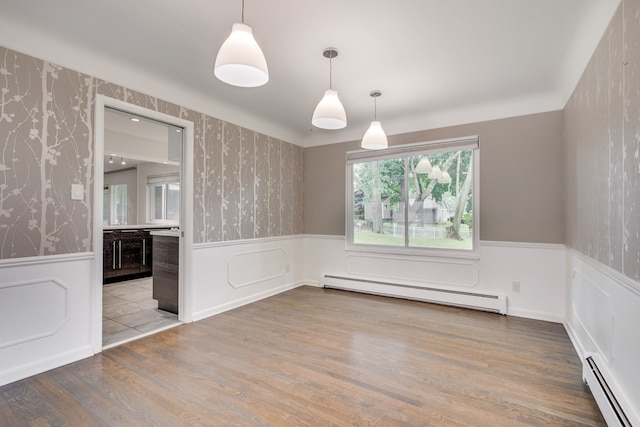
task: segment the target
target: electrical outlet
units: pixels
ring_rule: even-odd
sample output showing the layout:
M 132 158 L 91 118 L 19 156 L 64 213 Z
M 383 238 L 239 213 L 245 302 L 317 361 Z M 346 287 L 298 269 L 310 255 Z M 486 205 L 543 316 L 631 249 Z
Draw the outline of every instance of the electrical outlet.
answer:
M 521 289 L 521 283 L 518 281 L 513 281 L 512 284 L 512 292 L 517 293 L 519 293 Z
M 289 273 L 290 271 L 290 266 L 288 263 L 285 268 L 286 273 Z

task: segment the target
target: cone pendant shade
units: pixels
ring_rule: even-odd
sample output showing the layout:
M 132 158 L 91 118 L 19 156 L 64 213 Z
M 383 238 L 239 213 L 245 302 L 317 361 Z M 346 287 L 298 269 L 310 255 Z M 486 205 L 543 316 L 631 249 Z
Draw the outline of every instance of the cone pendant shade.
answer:
M 428 178 L 437 180 L 441 178 L 442 176 L 442 172 L 439 166 L 433 166 L 433 167 L 431 171 L 428 175 Z
M 328 88 L 325 92 L 324 96 L 315 109 L 312 118 L 312 124 L 318 128 L 335 130 L 346 127 L 347 123 L 346 113 L 344 108 L 339 99 L 337 91 Z
M 387 137 L 382 127 L 380 121 L 372 121 L 370 126 L 364 135 L 362 139 L 361 147 L 366 149 L 370 149 L 374 150 L 388 148 L 388 142 Z
M 263 53 L 253 36 L 251 27 L 243 23 L 234 23 L 231 33 L 220 49 L 216 58 L 214 70 L 215 76 L 222 81 L 233 86 L 246 87 L 257 87 L 266 84 L 269 80 L 268 67 Z
M 428 174 L 432 169 L 432 165 L 427 157 L 422 157 L 418 163 L 415 168 L 415 172 L 419 174 Z
M 371 122 L 370 126 L 363 136 L 361 143 L 361 148 L 375 150 L 384 149 L 388 147 L 388 142 L 387 137 L 381 125 L 381 122 L 377 120 L 377 98 L 382 94 L 379 90 L 375 90 L 370 93 L 370 96 L 374 98 L 374 121 Z

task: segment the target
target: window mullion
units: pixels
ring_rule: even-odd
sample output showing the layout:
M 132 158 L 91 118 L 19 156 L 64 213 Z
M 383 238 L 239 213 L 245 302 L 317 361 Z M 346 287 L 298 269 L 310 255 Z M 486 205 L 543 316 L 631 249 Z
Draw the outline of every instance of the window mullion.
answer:
M 409 206 L 408 195 L 409 179 L 408 181 L 409 173 L 409 159 L 407 156 L 404 160 L 404 183 L 403 187 L 404 211 L 404 244 L 405 248 L 409 248 Z
M 161 218 L 162 220 L 166 220 L 166 207 L 167 189 L 167 185 L 163 184 L 161 188 L 162 188 L 162 207 Z

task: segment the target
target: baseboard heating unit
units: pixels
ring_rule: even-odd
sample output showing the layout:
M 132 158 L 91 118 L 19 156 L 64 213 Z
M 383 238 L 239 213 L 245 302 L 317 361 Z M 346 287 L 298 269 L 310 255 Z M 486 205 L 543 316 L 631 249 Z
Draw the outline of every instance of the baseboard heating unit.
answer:
M 349 277 L 345 277 L 325 274 L 322 278 L 322 286 L 326 288 L 358 292 L 384 296 L 408 299 L 426 302 L 442 304 L 493 312 L 507 314 L 507 300 L 505 295 L 497 295 L 483 294 L 464 291 L 433 288 L 404 284 Z
M 589 387 L 593 396 L 609 427 L 616 426 L 627 427 L 631 427 L 632 425 L 628 417 L 625 413 L 620 404 L 599 368 L 593 356 L 587 356 L 583 364 L 583 376 L 585 381 Z

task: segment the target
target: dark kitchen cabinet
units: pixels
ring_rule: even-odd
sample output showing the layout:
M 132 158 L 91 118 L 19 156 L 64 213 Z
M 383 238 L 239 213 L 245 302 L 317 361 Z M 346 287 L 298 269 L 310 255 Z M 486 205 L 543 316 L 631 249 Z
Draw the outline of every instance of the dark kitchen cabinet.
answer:
M 176 236 L 153 235 L 153 242 L 154 247 L 153 252 L 154 261 L 153 264 L 153 298 L 157 300 L 159 309 L 173 313 L 178 314 L 179 304 L 179 238 Z
M 152 237 L 147 230 L 141 239 L 142 249 L 141 247 L 142 253 L 141 273 L 149 273 L 147 275 L 152 275 Z
M 151 276 L 152 270 L 152 238 L 148 230 L 136 229 L 126 230 L 108 230 L 103 233 L 103 282 L 108 283 L 142 277 Z

